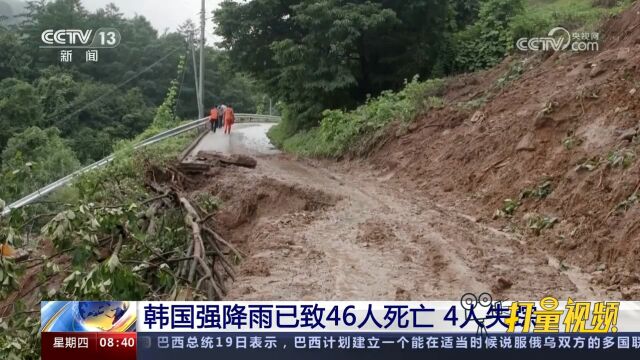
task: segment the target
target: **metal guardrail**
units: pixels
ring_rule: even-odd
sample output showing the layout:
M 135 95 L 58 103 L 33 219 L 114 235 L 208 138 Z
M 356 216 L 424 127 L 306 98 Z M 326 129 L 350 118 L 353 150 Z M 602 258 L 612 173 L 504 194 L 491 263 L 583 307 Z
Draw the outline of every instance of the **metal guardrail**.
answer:
M 12 210 L 17 209 L 29 204 L 69 183 L 74 178 L 85 173 L 103 166 L 111 162 L 115 157 L 115 153 L 105 158 L 92 164 L 78 170 L 28 195 L 5 207 L 0 215 L 2 217 L 8 215 Z M 189 122 L 172 129 L 155 135 L 134 146 L 134 149 L 142 148 L 183 133 L 197 128 L 205 124 L 209 119 L 208 117 Z M 236 114 L 236 118 L 238 122 L 275 122 L 279 121 L 280 117 L 275 116 L 252 114 Z
M 235 114 L 236 122 L 240 123 L 247 122 L 271 122 L 275 123 L 280 121 L 280 116 L 269 115 L 255 114 L 239 113 Z

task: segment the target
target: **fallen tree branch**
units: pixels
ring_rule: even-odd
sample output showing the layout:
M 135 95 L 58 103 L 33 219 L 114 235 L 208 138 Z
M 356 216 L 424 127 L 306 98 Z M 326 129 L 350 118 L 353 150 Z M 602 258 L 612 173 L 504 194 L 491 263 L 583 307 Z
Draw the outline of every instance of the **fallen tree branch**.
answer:
M 229 248 L 239 259 L 241 259 L 246 256 L 245 254 L 238 250 L 227 241 L 214 231 L 211 229 L 205 226 L 204 230 L 212 236 L 215 237 L 213 238 Z
M 153 198 L 157 201 L 170 199 L 165 209 L 178 208 L 182 210 L 185 227 L 187 231 L 189 240 L 186 244 L 186 256 L 175 259 L 162 259 L 159 264 L 149 263 L 147 269 L 156 268 L 163 264 L 174 264 L 179 263 L 176 275 L 181 278 L 185 279 L 187 284 L 194 286 L 196 290 L 205 292 L 210 299 L 222 299 L 227 292 L 224 279 L 236 279 L 233 262 L 228 258 L 230 252 L 239 259 L 243 258 L 244 254 L 219 235 L 207 222 L 212 219 L 215 213 L 204 215 L 204 211 L 191 201 L 181 190 L 184 183 L 188 181 L 179 170 L 170 167 L 164 170 L 150 171 L 148 175 L 146 184 L 152 191 L 160 195 Z M 158 184 L 155 179 L 164 179 L 169 185 Z M 159 209 L 147 210 L 155 216 Z M 150 220 L 148 230 L 154 230 L 154 226 Z M 223 251 L 222 245 L 228 248 Z

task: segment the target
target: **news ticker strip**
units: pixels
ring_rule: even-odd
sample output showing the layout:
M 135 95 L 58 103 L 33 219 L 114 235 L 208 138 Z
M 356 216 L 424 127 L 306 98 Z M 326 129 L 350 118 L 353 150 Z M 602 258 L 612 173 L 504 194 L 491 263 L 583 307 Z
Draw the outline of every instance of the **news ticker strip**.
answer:
M 176 355 L 192 360 L 229 359 L 261 359 L 270 358 L 287 359 L 340 358 L 340 355 L 349 354 L 348 358 L 385 359 L 393 358 L 414 359 L 424 359 L 426 354 L 442 354 L 466 356 L 483 353 L 508 355 L 509 359 L 524 352 L 549 355 L 560 354 L 566 357 L 567 352 L 615 355 L 616 359 L 625 358 L 637 359 L 640 349 L 640 334 L 531 334 L 476 335 L 472 334 L 358 333 L 223 333 L 216 334 L 206 333 L 44 333 L 42 335 L 42 360 L 106 359 L 143 360 L 175 360 Z
M 114 301 L 92 302 L 42 302 L 41 309 L 42 359 L 111 358 L 117 354 L 118 359 L 163 359 L 167 353 L 189 353 L 189 358 L 205 358 L 209 351 L 228 352 L 231 359 L 235 351 L 245 352 L 266 351 L 283 352 L 315 350 L 328 351 L 335 349 L 388 352 L 427 350 L 441 351 L 471 349 L 489 351 L 576 349 L 581 350 L 640 350 L 640 302 L 561 301 L 548 297 L 538 301 L 501 302 L 433 301 L 388 302 L 384 301 L 294 302 L 182 302 Z
M 512 301 L 469 304 L 455 301 L 412 301 L 402 302 L 372 301 L 268 302 L 264 301 L 248 302 L 164 301 L 149 302 L 107 301 L 103 302 L 63 301 L 43 302 L 41 306 L 41 331 L 46 332 L 82 331 L 87 332 L 328 332 L 386 332 L 455 333 L 474 333 L 479 330 L 489 333 L 581 333 L 640 332 L 640 302 L 576 301 L 570 298 L 564 302 L 548 297 L 538 301 Z

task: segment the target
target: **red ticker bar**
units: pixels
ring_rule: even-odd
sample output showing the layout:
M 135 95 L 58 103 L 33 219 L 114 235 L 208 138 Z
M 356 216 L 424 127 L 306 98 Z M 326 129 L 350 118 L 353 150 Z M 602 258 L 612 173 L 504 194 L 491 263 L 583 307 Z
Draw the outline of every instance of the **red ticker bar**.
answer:
M 41 359 L 44 360 L 111 360 L 115 359 L 122 360 L 136 360 L 137 334 L 132 332 L 126 333 L 91 333 L 67 332 L 63 333 L 57 332 L 43 332 L 41 337 L 42 341 L 42 348 Z

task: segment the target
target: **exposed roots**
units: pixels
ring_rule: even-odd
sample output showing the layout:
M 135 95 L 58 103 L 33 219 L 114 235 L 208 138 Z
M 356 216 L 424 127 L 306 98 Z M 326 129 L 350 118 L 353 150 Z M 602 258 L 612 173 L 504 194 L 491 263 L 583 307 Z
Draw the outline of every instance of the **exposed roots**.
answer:
M 169 199 L 168 204 L 163 204 L 159 207 L 168 206 L 181 208 L 184 215 L 185 226 L 189 231 L 189 240 L 185 245 L 186 256 L 180 264 L 176 273 L 197 291 L 205 292 L 208 298 L 218 300 L 223 298 L 228 291 L 225 285 L 225 279 L 235 279 L 234 263 L 238 261 L 243 257 L 242 253 L 226 240 L 213 228 L 212 220 L 212 214 L 208 214 L 188 198 L 187 194 L 182 190 L 185 177 L 180 171 L 174 168 L 167 168 L 161 177 L 165 180 L 167 184 L 160 184 L 155 176 L 148 177 L 146 185 L 155 193 L 163 195 L 163 198 Z M 155 231 L 153 218 L 149 219 L 149 229 Z M 150 174 L 158 174 L 155 170 Z M 152 207 L 157 213 L 158 209 Z

